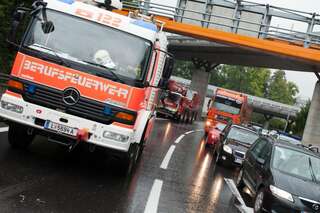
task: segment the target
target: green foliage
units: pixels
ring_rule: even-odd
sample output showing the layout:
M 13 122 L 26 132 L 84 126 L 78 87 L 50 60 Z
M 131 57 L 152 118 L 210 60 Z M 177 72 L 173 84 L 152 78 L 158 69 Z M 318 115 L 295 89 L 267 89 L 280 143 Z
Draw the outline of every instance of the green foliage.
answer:
M 14 0 L 16 1 L 10 0 L 0 0 L 0 72 L 3 73 L 9 73 L 11 68 L 12 62 L 16 52 L 9 48 L 8 44 L 6 43 L 6 39 L 11 27 L 11 21 L 12 21 L 11 17 L 17 5 L 16 4 L 18 1 L 20 5 L 21 3 L 26 6 L 30 6 L 32 4 L 33 0 L 26 0 L 22 1 Z
M 176 62 L 175 60 L 173 75 L 181 77 L 187 79 L 191 79 L 192 75 L 192 70 L 194 69 L 193 64 L 192 62 L 186 61 L 181 61 L 177 60 Z
M 297 86 L 292 82 L 288 82 L 285 75 L 285 71 L 279 70 L 275 72 L 274 73 L 271 78 L 266 97 L 268 99 L 287 104 L 294 104 L 295 102 L 295 96 L 298 94 L 299 90 Z
M 298 114 L 295 121 L 293 128 L 294 133 L 298 135 L 302 136 L 305 126 L 307 120 L 308 114 L 310 108 L 311 102 L 311 100 L 308 100 L 306 104 L 302 107 L 300 112 Z

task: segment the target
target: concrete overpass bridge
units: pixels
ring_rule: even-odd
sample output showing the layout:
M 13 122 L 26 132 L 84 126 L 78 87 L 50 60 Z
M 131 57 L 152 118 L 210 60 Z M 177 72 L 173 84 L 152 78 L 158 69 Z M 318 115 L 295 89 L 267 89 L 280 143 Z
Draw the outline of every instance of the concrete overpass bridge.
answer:
M 319 14 L 300 11 L 266 5 L 240 0 L 171 0 L 169 6 L 168 1 L 154 0 L 135 0 L 131 1 L 123 1 L 124 9 L 116 12 L 126 15 L 132 10 L 138 10 L 147 15 L 153 15 L 163 30 L 183 37 L 170 37 L 170 49 L 179 59 L 192 60 L 195 67 L 192 78 L 191 88 L 205 94 L 207 89 L 209 74 L 219 63 L 228 64 L 254 66 L 310 72 L 314 72 L 319 79 L 320 57 L 320 36 L 317 32 L 320 28 L 320 18 Z M 317 84 L 303 139 L 306 144 L 313 143 L 319 144 L 318 139 L 320 135 L 320 103 L 320 85 Z M 286 23 L 286 27 L 279 27 L 272 22 L 276 19 L 280 19 Z M 297 22 L 305 26 L 300 29 L 292 29 L 292 24 Z

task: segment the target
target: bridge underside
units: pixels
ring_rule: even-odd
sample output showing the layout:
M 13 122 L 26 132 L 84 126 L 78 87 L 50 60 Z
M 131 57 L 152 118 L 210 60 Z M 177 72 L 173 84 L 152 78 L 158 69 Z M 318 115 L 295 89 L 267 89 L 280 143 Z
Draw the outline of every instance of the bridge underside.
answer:
M 218 43 L 198 40 L 190 38 L 184 38 L 169 37 L 169 51 L 174 54 L 176 59 L 185 60 L 190 60 L 194 58 L 208 61 L 214 63 L 234 65 L 261 67 L 277 69 L 281 69 L 298 71 L 313 72 L 319 72 L 320 68 L 319 63 L 313 63 L 299 60 L 285 56 L 281 56 L 260 51 L 241 47 L 227 45 Z

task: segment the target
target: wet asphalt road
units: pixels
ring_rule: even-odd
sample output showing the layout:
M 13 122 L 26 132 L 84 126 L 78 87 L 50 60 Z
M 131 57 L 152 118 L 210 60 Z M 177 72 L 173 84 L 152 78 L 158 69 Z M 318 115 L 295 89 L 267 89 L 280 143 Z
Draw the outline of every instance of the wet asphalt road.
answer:
M 34 212 L 144 212 L 151 189 L 156 179 L 163 182 L 158 205 L 158 212 L 224 212 L 229 213 L 238 212 L 234 206 L 235 198 L 232 194 L 230 189 L 225 182 L 224 178 L 236 179 L 238 171 L 234 169 L 227 169 L 215 165 L 215 161 L 212 151 L 204 146 L 203 132 L 198 131 L 185 135 L 178 144 L 173 143 L 179 136 L 191 130 L 202 130 L 202 123 L 197 123 L 190 125 L 171 123 L 166 120 L 157 120 L 151 141 L 147 145 L 133 175 L 129 177 L 124 177 L 119 174 L 117 162 L 108 158 L 100 149 L 93 153 L 79 147 L 73 153 L 68 153 L 64 147 L 48 142 L 42 137 L 37 137 L 27 151 L 13 150 L 8 145 L 6 132 L 0 132 L 0 212 L 21 212 L 25 213 Z M 175 145 L 174 151 L 166 169 L 159 168 L 171 145 Z

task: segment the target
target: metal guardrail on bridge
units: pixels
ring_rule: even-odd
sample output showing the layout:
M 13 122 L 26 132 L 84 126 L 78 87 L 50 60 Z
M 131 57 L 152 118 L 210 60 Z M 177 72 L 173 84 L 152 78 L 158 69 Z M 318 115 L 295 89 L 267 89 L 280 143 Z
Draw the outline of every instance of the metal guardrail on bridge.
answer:
M 129 1 L 125 0 L 123 3 L 125 8 L 137 9 L 146 14 L 153 14 L 170 18 L 178 22 L 191 24 L 200 26 L 204 28 L 210 28 L 219 29 L 223 31 L 260 38 L 284 41 L 309 48 L 310 47 L 320 49 L 320 34 L 314 31 L 317 27 L 320 31 L 320 15 L 315 13 L 311 13 L 278 7 L 246 1 L 238 0 L 234 1 L 220 0 L 180 0 L 175 7 L 154 3 L 156 0 L 135 0 Z M 304 24 L 307 31 L 296 30 L 292 30 L 292 22 L 298 22 Z M 283 22 L 287 22 L 286 26 L 290 26 L 290 28 L 275 26 L 272 23 L 273 18 L 281 19 Z

